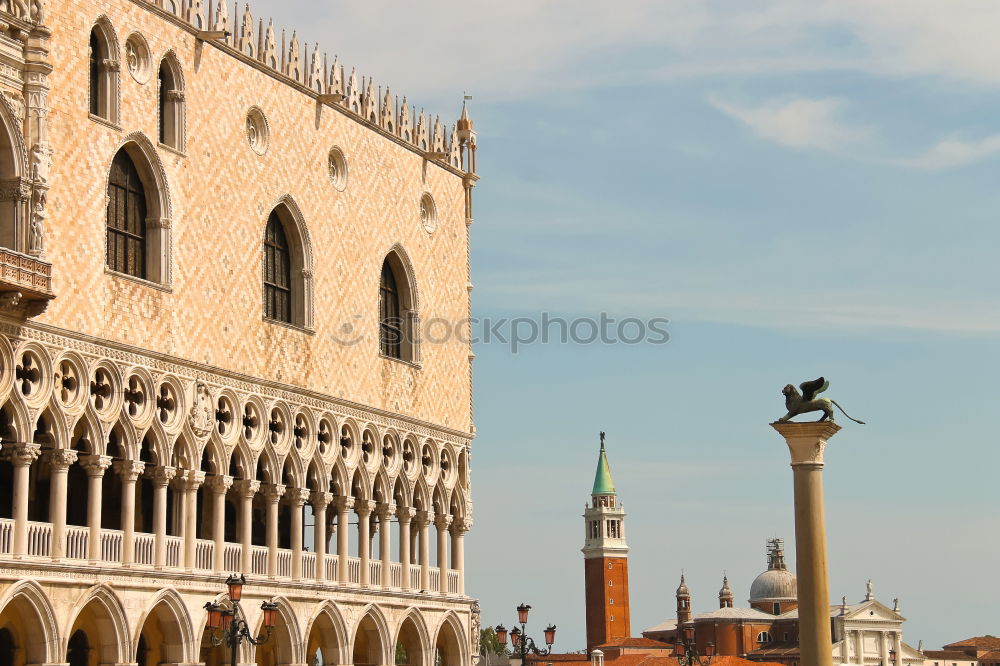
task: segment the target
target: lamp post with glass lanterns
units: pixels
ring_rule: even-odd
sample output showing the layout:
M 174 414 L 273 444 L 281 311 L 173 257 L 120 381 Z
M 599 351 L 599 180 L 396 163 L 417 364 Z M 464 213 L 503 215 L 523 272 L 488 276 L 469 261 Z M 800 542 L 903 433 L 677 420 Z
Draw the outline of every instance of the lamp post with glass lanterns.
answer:
M 516 626 L 510 631 L 511 645 L 520 658 L 522 666 L 528 653 L 542 656 L 549 655 L 551 652 L 556 630 L 556 626 L 552 624 L 548 625 L 544 631 L 544 637 L 547 647 L 544 651 L 537 647 L 534 640 L 526 634 L 526 627 L 530 605 L 522 603 L 517 608 L 519 628 Z M 495 630 L 498 641 L 501 646 L 506 648 L 508 630 L 502 625 L 498 625 Z
M 691 623 L 685 625 L 675 638 L 674 645 L 674 654 L 680 666 L 708 666 L 715 654 L 715 647 L 713 642 L 709 641 L 704 645 L 703 654 L 699 654 L 695 639 L 695 628 Z
M 250 632 L 249 626 L 240 606 L 243 586 L 246 582 L 245 576 L 230 575 L 227 579 L 229 606 L 207 602 L 204 607 L 208 613 L 206 626 L 210 631 L 210 638 L 213 646 L 228 645 L 230 649 L 231 666 L 237 666 L 237 648 L 245 640 L 256 646 L 266 643 L 270 638 L 276 622 L 277 604 L 264 601 L 261 606 L 263 613 L 262 625 L 267 632 L 254 638 Z M 218 630 L 222 630 L 219 636 Z

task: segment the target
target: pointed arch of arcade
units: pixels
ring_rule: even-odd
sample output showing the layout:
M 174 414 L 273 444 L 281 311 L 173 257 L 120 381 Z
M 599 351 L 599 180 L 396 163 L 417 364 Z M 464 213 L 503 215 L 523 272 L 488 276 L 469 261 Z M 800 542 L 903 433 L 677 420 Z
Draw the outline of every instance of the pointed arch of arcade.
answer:
M 278 606 L 278 619 L 269 640 L 255 649 L 255 661 L 260 666 L 274 666 L 278 664 L 306 664 L 303 652 L 304 648 L 300 639 L 302 633 L 291 604 L 285 597 L 277 596 L 270 600 Z M 252 623 L 256 626 L 256 635 L 263 633 L 262 614 L 258 609 L 256 621 Z
M 71 613 L 71 620 L 64 635 L 65 640 L 64 651 L 69 651 L 71 646 L 75 644 L 81 632 L 85 637 L 83 644 L 97 654 L 97 663 L 131 663 L 132 658 L 127 614 L 121 602 L 109 585 L 101 584 L 88 589 L 74 607 Z M 75 666 L 74 660 L 68 657 L 69 664 Z
M 29 664 L 54 663 L 62 661 L 61 645 L 57 619 L 53 608 L 41 586 L 35 580 L 22 580 L 11 586 L 0 599 L 0 631 L 5 629 L 12 634 L 16 646 L 23 650 L 23 663 Z
M 430 633 L 423 615 L 416 608 L 411 608 L 400 622 L 393 645 L 396 658 L 396 662 L 405 655 L 406 662 L 401 662 L 407 666 L 428 666 L 428 660 L 431 640 Z
M 389 648 L 389 638 L 390 634 L 385 616 L 379 607 L 375 605 L 369 605 L 365 609 L 354 631 L 351 643 L 351 663 L 357 666 L 376 666 L 380 664 L 389 664 L 394 662 L 394 656 Z
M 135 634 L 132 638 L 131 643 L 133 658 L 129 660 L 142 666 L 163 663 L 194 663 L 198 661 L 198 655 L 194 653 L 195 647 L 195 629 L 187 608 L 177 591 L 172 588 L 166 588 L 157 593 L 148 605 L 136 625 Z M 146 654 L 142 655 L 142 648 L 145 648 Z
M 331 666 L 350 663 L 348 649 L 348 631 L 342 615 L 335 605 L 329 601 L 324 601 L 310 619 L 307 625 L 306 640 L 306 663 L 316 666 Z M 315 659 L 318 652 L 320 659 Z
M 440 666 L 461 666 L 469 662 L 471 657 L 468 653 L 469 647 L 466 642 L 460 639 L 465 633 L 460 620 L 454 612 L 448 611 L 438 629 L 434 647 L 435 651 L 435 659 L 434 663 Z

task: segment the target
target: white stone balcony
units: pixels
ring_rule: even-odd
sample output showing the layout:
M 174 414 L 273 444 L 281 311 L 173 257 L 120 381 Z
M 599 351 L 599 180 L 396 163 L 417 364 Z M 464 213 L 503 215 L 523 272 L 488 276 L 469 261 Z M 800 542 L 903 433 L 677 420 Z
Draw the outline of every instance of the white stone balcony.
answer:
M 0 560 L 15 560 L 27 563 L 72 561 L 74 565 L 103 567 L 123 562 L 124 531 L 100 529 L 100 562 L 90 560 L 90 528 L 81 526 L 65 526 L 66 546 L 65 557 L 57 560 L 52 557 L 52 523 L 27 521 L 26 553 L 19 556 L 13 554 L 15 523 L 13 519 L 0 519 Z M 418 591 L 429 594 L 461 595 L 459 570 L 445 569 L 446 592 L 441 591 L 441 568 L 427 566 L 428 586 L 421 585 L 423 567 L 418 564 L 409 564 L 409 579 L 404 589 L 403 566 L 398 562 L 390 562 L 387 579 L 383 580 L 383 561 L 371 559 L 368 564 L 367 588 Z M 277 548 L 276 580 L 320 582 L 336 585 L 362 586 L 360 557 L 347 557 L 347 581 L 338 581 L 338 554 L 324 554 L 322 566 L 317 567 L 317 552 L 301 552 L 301 576 L 297 579 L 292 577 L 293 550 Z M 215 542 L 203 539 L 196 540 L 194 566 L 189 569 L 183 566 L 184 546 L 182 537 L 165 536 L 165 570 L 186 571 L 197 574 L 216 575 L 241 571 L 242 547 L 239 543 L 223 543 L 222 570 L 217 570 L 215 564 Z M 134 533 L 134 554 L 129 569 L 138 572 L 155 570 L 156 537 L 152 534 Z M 249 576 L 268 576 L 269 548 L 255 545 L 251 549 Z

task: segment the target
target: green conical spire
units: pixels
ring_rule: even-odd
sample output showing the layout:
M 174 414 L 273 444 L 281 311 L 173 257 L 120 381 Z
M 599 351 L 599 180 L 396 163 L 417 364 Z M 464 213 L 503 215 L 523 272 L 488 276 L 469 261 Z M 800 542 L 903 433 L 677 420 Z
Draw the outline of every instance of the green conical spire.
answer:
M 616 494 L 616 489 L 611 474 L 606 454 L 604 441 L 605 437 L 605 433 L 601 431 L 600 436 L 601 446 L 592 495 L 612 495 Z

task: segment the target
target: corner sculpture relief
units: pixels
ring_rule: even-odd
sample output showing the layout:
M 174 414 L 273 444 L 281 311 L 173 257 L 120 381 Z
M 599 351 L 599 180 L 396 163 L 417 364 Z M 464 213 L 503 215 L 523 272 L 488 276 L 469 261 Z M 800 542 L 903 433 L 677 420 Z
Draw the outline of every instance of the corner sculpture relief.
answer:
M 28 242 L 28 254 L 35 256 L 42 256 L 44 249 L 44 228 L 46 217 L 45 207 L 47 202 L 47 195 L 49 187 L 49 175 L 52 163 L 52 148 L 41 142 L 34 145 L 31 152 L 31 167 L 32 189 Z
M 823 376 L 815 380 L 803 382 L 799 386 L 801 393 L 792 384 L 788 384 L 782 389 L 782 393 L 785 397 L 786 414 L 776 421 L 780 423 L 788 422 L 794 417 L 798 415 L 816 411 L 823 411 L 823 416 L 816 421 L 834 421 L 833 405 L 837 407 L 848 419 L 860 424 L 865 423 L 852 417 L 835 401 L 829 398 L 817 398 L 816 396 L 824 391 L 829 387 L 829 383 Z

